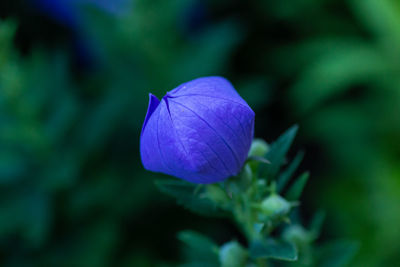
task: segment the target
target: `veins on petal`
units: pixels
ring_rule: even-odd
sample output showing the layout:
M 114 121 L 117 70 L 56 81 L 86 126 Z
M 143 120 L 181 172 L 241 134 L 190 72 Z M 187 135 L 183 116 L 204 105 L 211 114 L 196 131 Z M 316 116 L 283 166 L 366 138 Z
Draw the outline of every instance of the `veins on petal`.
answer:
M 242 106 L 247 108 L 247 109 L 251 110 L 251 108 L 243 103 L 238 102 L 231 99 L 220 97 L 208 95 L 200 94 L 187 94 L 183 95 L 178 95 L 173 97 L 176 98 L 190 96 L 200 96 L 212 98 L 226 101 L 234 103 Z
M 172 113 L 170 111 L 168 102 L 167 98 L 169 97 L 167 96 L 164 97 L 166 103 L 169 115 L 174 132 L 177 139 L 181 145 L 183 149 L 188 160 L 189 165 L 192 167 L 194 167 L 193 166 L 190 155 L 189 155 L 188 151 L 180 137 L 180 135 L 178 133 L 174 124 L 174 121 L 172 117 Z
M 227 99 L 219 97 L 206 95 L 198 94 L 189 94 L 185 95 L 177 96 L 176 98 L 180 97 L 191 96 L 200 96 L 212 98 L 220 100 L 227 102 L 236 104 L 243 107 L 247 110 L 254 114 L 254 113 L 251 109 L 251 108 L 241 103 Z M 247 132 L 244 127 L 241 121 L 232 113 L 233 116 L 239 123 L 246 138 L 252 138 L 248 136 Z
M 218 153 L 206 142 L 202 141 L 202 143 L 204 143 L 216 156 L 225 168 L 228 174 L 230 174 L 231 173 L 229 169 Z M 198 130 L 194 128 L 187 125 L 184 126 L 188 128 L 189 128 L 197 132 L 198 132 Z
M 246 144 L 244 143 L 242 137 L 241 139 L 233 128 L 232 130 L 232 127 L 223 119 L 215 113 L 214 115 L 225 125 L 229 128 L 236 137 L 236 138 L 240 140 L 239 142 L 242 144 L 244 150 L 246 148 Z M 198 104 L 203 106 L 207 108 L 208 110 L 208 107 L 206 105 L 198 103 Z
M 157 124 L 157 128 L 156 132 L 157 134 L 157 138 L 158 150 L 160 154 L 161 161 L 166 168 L 172 171 L 172 170 L 168 165 L 165 160 L 162 154 L 159 138 L 159 124 L 161 109 L 160 109 L 158 113 Z
M 209 128 L 213 130 L 220 139 L 221 139 L 231 152 L 236 162 L 237 167 L 240 168 L 240 162 L 236 154 L 233 150 L 232 148 L 227 142 L 209 123 L 194 111 L 188 107 L 178 102 L 174 101 L 173 102 L 180 105 L 190 111 L 194 114 L 205 123 L 206 123 Z

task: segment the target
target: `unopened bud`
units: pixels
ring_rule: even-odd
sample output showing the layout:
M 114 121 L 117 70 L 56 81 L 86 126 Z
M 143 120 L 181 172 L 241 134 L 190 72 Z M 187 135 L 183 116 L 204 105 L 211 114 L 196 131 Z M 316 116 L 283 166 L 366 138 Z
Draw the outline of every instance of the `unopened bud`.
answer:
M 290 211 L 291 205 L 289 202 L 280 196 L 276 194 L 272 194 L 264 200 L 262 201 L 261 206 L 260 206 L 263 213 L 268 216 L 272 217 L 279 216 L 283 216 L 287 214 Z
M 305 229 L 302 226 L 298 225 L 292 225 L 288 227 L 284 230 L 283 237 L 286 241 L 296 244 L 297 246 L 301 246 L 307 244 L 308 244 L 313 240 L 313 236 Z
M 269 146 L 268 145 L 264 140 L 260 139 L 254 139 L 251 145 L 249 153 L 249 156 L 264 157 L 268 151 L 269 150 Z

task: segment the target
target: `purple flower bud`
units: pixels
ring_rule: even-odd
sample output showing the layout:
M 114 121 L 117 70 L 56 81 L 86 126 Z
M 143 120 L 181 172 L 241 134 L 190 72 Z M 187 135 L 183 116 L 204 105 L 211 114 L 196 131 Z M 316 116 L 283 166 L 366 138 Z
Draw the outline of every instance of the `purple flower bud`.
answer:
M 183 84 L 166 94 L 160 101 L 151 93 L 147 114 L 142 128 L 140 149 L 142 162 L 146 169 L 171 175 L 195 183 L 214 183 L 239 173 L 246 159 L 253 138 L 255 113 L 239 95 L 228 81 L 221 77 L 203 77 Z

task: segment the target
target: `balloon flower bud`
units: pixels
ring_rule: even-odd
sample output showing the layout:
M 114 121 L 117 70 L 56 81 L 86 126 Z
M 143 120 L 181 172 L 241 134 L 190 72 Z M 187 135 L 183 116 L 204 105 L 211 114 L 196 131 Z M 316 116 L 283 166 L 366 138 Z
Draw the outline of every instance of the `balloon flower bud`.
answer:
M 286 215 L 290 210 L 291 208 L 291 204 L 283 198 L 280 196 L 276 194 L 272 194 L 264 200 L 261 204 L 261 209 L 264 214 L 271 217 L 280 216 Z
M 253 136 L 255 114 L 227 80 L 221 77 L 204 77 L 183 84 L 169 92 L 160 101 L 151 93 L 147 114 L 142 128 L 140 144 L 141 157 L 144 167 L 151 171 L 164 173 L 195 183 L 205 184 L 218 182 L 239 173 L 247 157 Z
M 268 145 L 264 140 L 260 139 L 254 139 L 251 146 L 249 153 L 249 156 L 254 156 L 263 157 L 267 154 L 269 147 Z
M 313 241 L 314 237 L 311 233 L 299 225 L 292 225 L 289 227 L 287 227 L 283 233 L 283 237 L 286 241 L 291 242 L 295 244 L 300 247 L 300 246 L 311 243 Z

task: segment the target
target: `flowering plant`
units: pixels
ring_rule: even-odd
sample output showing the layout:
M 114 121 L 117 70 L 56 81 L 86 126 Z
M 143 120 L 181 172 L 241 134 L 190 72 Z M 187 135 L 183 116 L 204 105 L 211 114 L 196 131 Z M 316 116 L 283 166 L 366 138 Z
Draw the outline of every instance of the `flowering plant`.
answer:
M 219 246 L 201 234 L 191 231 L 183 231 L 178 236 L 187 246 L 189 253 L 187 266 L 222 266 L 226 267 L 283 265 L 287 264 L 305 266 L 344 266 L 355 251 L 355 244 L 351 242 L 339 242 L 316 248 L 312 245 L 319 235 L 324 215 L 320 212 L 315 215 L 308 227 L 303 227 L 298 213 L 299 199 L 309 177 L 308 171 L 292 179 L 304 155 L 301 151 L 290 163 L 286 165 L 286 155 L 297 132 L 297 126 L 293 126 L 270 145 L 260 139 L 253 139 L 254 125 L 254 113 L 229 82 L 222 77 L 207 77 L 197 79 L 181 85 L 164 96 L 160 102 L 155 96 L 150 95 L 150 102 L 141 135 L 141 155 L 143 164 L 147 170 L 165 173 L 182 179 L 180 180 L 164 180 L 156 182 L 160 190 L 176 198 L 179 204 L 197 213 L 208 216 L 226 216 L 235 222 L 245 238 L 245 245 L 233 240 Z

